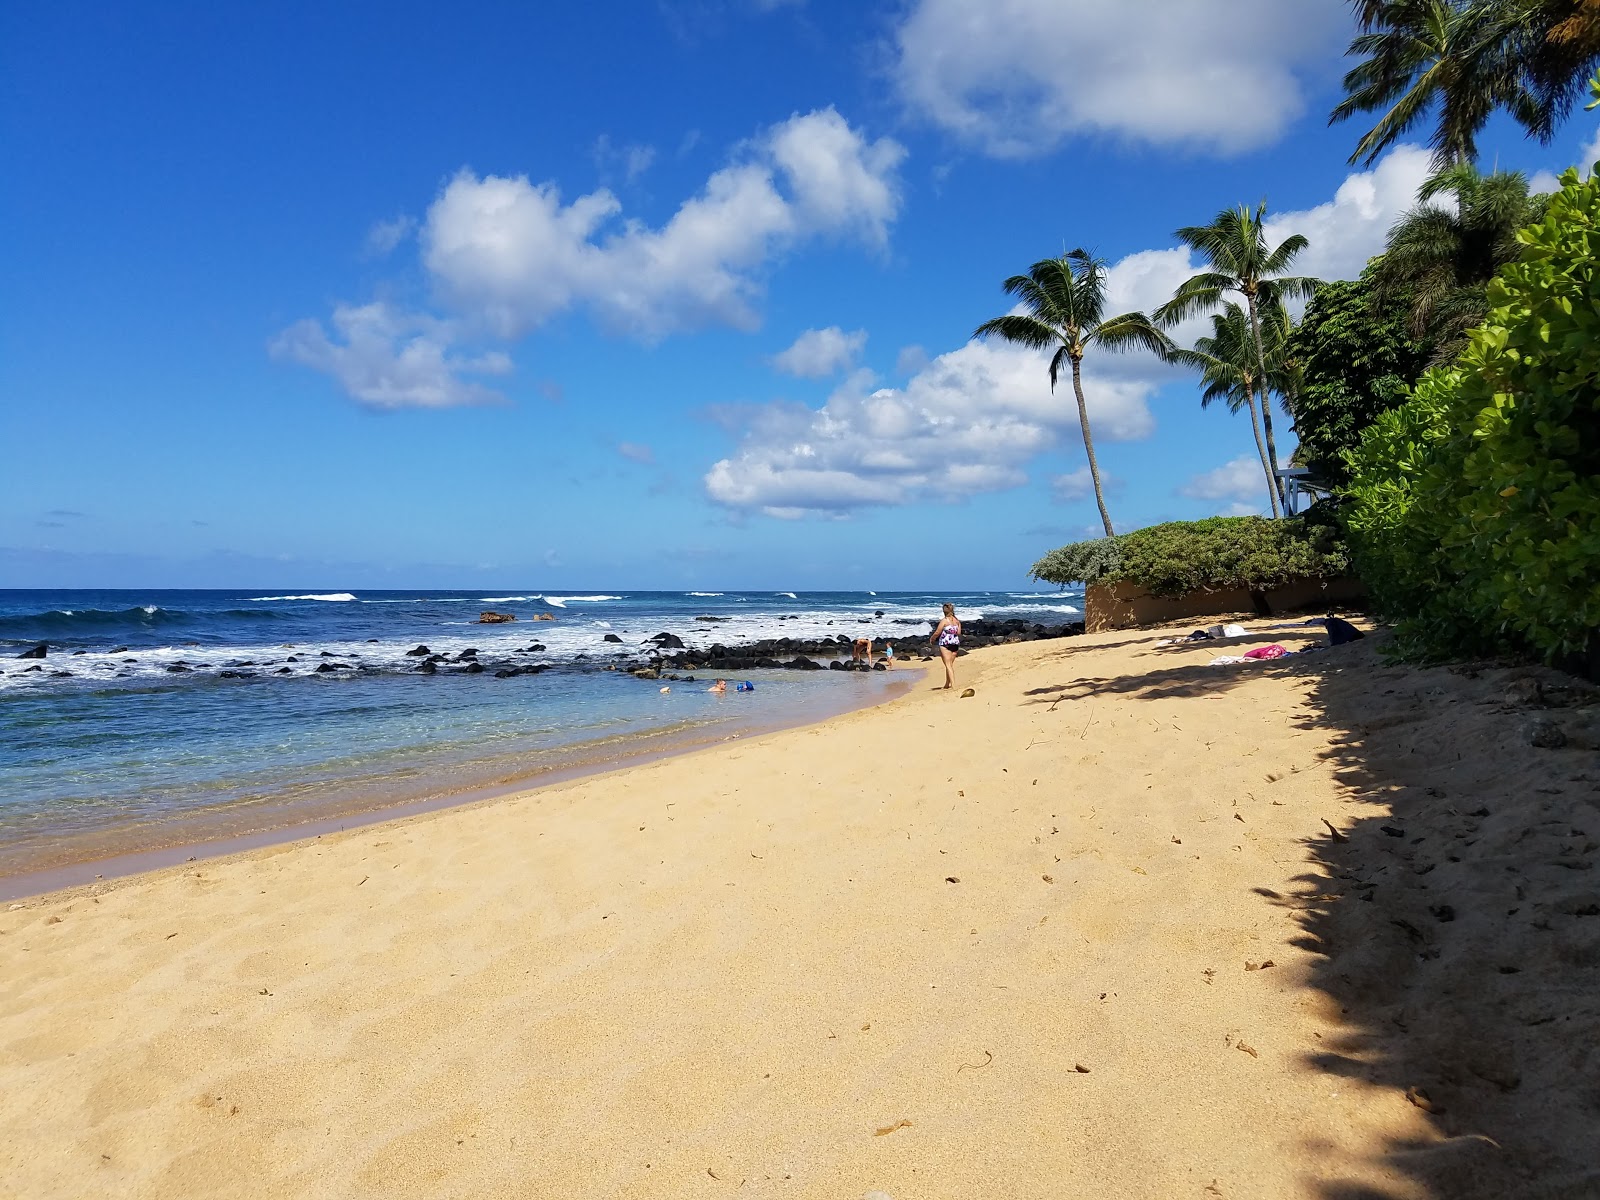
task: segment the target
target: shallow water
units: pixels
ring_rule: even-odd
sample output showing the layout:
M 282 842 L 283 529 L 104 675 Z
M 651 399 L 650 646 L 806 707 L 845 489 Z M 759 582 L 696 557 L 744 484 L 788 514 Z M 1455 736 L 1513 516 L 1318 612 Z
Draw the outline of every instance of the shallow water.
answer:
M 623 757 L 638 741 L 707 741 L 741 730 L 814 720 L 880 698 L 891 677 L 791 671 L 754 672 L 755 692 L 717 697 L 704 691 L 710 680 L 663 686 L 597 667 L 640 654 L 640 641 L 660 631 L 676 632 L 692 647 L 780 636 L 923 636 L 943 599 L 953 599 L 964 616 L 1020 616 L 1053 623 L 1069 620 L 1082 601 L 1072 593 L 988 593 L 952 597 L 883 593 L 635 593 L 275 592 L 0 592 L 0 874 L 34 865 L 65 844 L 89 838 L 131 849 L 181 839 L 183 822 L 227 814 L 231 829 L 349 807 L 396 803 L 528 778 L 575 761 Z M 407 651 L 420 644 L 451 656 L 470 646 L 485 660 L 547 665 L 545 673 L 502 679 L 485 674 L 419 676 Z M 478 625 L 477 613 L 489 608 L 518 614 L 515 624 Z M 42 639 L 51 647 L 44 661 L 15 657 Z M 323 662 L 346 662 L 353 670 L 317 674 Z M 558 619 L 531 622 L 542 611 Z

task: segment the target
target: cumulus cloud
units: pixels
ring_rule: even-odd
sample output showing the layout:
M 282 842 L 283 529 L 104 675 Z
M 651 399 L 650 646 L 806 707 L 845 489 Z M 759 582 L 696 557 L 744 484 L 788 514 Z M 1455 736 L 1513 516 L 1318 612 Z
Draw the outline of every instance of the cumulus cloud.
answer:
M 1043 355 L 1013 346 L 975 341 L 935 359 L 900 388 L 871 389 L 871 373 L 859 372 L 835 391 L 819 411 L 784 401 L 743 411 L 744 435 L 734 455 L 715 463 L 704 479 L 707 495 L 725 506 L 786 518 L 837 514 L 864 507 L 898 505 L 925 499 L 951 500 L 1014 487 L 1026 482 L 1025 463 L 1077 431 L 1077 411 L 1070 387 L 1050 391 Z M 1085 374 L 1085 393 L 1097 437 L 1109 441 L 1143 438 L 1153 429 L 1146 385 L 1102 376 L 1091 363 Z
M 454 308 L 480 316 L 500 337 L 518 337 L 571 307 L 586 307 L 606 328 L 652 343 L 671 333 L 716 324 L 754 328 L 761 270 L 776 254 L 808 237 L 855 237 L 875 246 L 883 244 L 901 203 L 897 170 L 906 152 L 890 138 L 870 141 L 830 108 L 796 116 L 774 127 L 745 147 L 742 159 L 720 170 L 659 229 L 634 220 L 617 222 L 622 204 L 607 188 L 564 202 L 555 184 L 461 171 L 430 208 L 422 234 L 424 263 Z
M 461 373 L 499 373 L 510 366 L 504 354 L 467 356 L 452 349 L 464 337 L 518 338 L 568 310 L 584 310 L 607 329 L 651 344 L 675 332 L 722 324 L 748 330 L 756 326 L 764 272 L 776 257 L 809 240 L 850 240 L 881 250 L 900 209 L 903 147 L 890 138 L 869 139 L 831 107 L 789 117 L 747 142 L 658 228 L 623 215 L 621 200 L 605 187 L 565 202 L 556 183 L 461 171 L 445 185 L 416 231 L 424 267 L 450 318 L 399 313 L 387 304 L 341 305 L 333 315 L 333 337 L 315 320 L 301 321 L 274 339 L 275 354 L 332 374 L 354 398 L 376 407 L 430 407 L 483 402 L 496 394 L 460 378 Z M 654 157 L 648 147 L 614 147 L 605 139 L 597 148 L 634 175 Z M 408 217 L 374 226 L 371 243 L 390 250 L 413 231 Z
M 904 347 L 899 351 L 896 361 L 896 373 L 903 376 L 914 375 L 923 369 L 929 362 L 929 357 L 924 347 L 918 344 L 911 344 Z
M 1348 36 L 1350 21 L 1342 0 L 1061 0 L 993 0 L 978 6 L 967 0 L 915 0 L 896 31 L 895 78 L 902 97 L 915 112 L 993 157 L 1020 157 L 1046 152 L 1070 135 L 1100 135 L 1165 146 L 1191 146 L 1227 154 L 1270 145 L 1304 111 L 1306 78 L 1331 71 Z
M 338 306 L 332 316 L 333 337 L 318 320 L 304 319 L 281 333 L 270 345 L 272 355 L 331 374 L 355 400 L 373 409 L 443 408 L 503 401 L 499 393 L 461 377 L 472 374 L 506 374 L 512 362 L 504 353 L 492 352 L 474 356 L 450 352 L 455 333 L 446 322 L 421 314 L 407 313 L 380 301 L 362 307 Z
M 1245 515 L 1265 510 L 1267 506 L 1261 499 L 1267 487 L 1265 474 L 1259 456 L 1242 455 L 1215 469 L 1196 475 L 1177 489 L 1178 494 L 1194 499 L 1226 504 L 1227 515 Z
M 1353 279 L 1359 275 L 1369 259 L 1382 251 L 1391 225 L 1415 203 L 1418 189 L 1431 172 L 1429 151 L 1413 145 L 1401 145 L 1390 151 L 1372 169 L 1347 176 L 1330 201 L 1307 210 L 1270 215 L 1266 227 L 1267 237 L 1274 243 L 1296 232 L 1305 235 L 1311 244 L 1294 262 L 1294 272 L 1327 280 Z
M 836 325 L 821 329 L 809 329 L 802 333 L 792 345 L 772 358 L 772 365 L 785 373 L 804 378 L 818 378 L 833 374 L 852 366 L 864 348 L 867 338 L 865 329 L 847 333 Z

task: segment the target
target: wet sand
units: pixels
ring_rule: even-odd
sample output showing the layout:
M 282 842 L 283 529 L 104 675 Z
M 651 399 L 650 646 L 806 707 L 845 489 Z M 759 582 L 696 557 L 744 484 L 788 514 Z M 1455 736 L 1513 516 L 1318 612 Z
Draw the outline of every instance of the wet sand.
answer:
M 1452 1197 L 1595 1195 L 1600 952 L 1593 708 L 1547 673 L 1410 671 L 1382 665 L 1372 642 L 1276 663 L 1207 667 L 1217 648 L 1157 649 L 1155 631 L 996 647 L 960 660 L 970 699 L 921 687 L 902 700 L 826 722 L 517 795 L 36 898 L 0 915 L 0 1193 L 24 1196 L 784 1196 Z

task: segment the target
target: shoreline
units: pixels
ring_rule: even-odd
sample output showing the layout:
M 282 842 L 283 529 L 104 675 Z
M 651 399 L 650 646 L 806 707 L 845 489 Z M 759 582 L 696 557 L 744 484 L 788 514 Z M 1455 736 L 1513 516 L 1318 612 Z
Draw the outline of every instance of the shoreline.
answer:
M 265 802 L 257 805 L 223 805 L 175 816 L 158 826 L 168 836 L 139 838 L 151 825 L 83 833 L 45 840 L 36 853 L 19 855 L 23 868 L 0 870 L 0 902 L 13 902 L 193 862 L 218 858 L 509 797 L 551 786 L 706 750 L 726 742 L 808 727 L 898 700 L 914 689 L 914 681 L 886 680 L 878 693 L 851 697 L 851 704 L 816 704 L 790 721 L 724 719 L 722 723 L 674 729 L 640 731 L 569 744 L 551 753 L 557 761 L 525 774 L 455 790 L 436 790 L 419 797 L 384 799 L 365 792 L 338 800 Z M 911 676 L 914 667 L 909 663 L 896 671 Z
M 919 683 L 894 703 L 486 801 L 36 897 L 0 910 L 0 1125 L 10 1134 L 0 1193 L 64 1200 L 91 1190 L 133 1197 L 458 1194 L 757 1197 L 1112 1195 L 1144 1200 L 1186 1195 L 1321 1200 L 1335 1193 L 1419 1200 L 1594 1192 L 1592 1070 L 1600 1029 L 1591 869 L 1595 864 L 1595 694 L 1533 667 L 1399 668 L 1381 659 L 1381 636 L 1308 656 L 1222 666 L 1203 642 L 1158 647 L 1158 629 L 991 648 L 963 658 L 954 695 Z M 1261 630 L 1230 646 L 1319 641 L 1311 632 Z

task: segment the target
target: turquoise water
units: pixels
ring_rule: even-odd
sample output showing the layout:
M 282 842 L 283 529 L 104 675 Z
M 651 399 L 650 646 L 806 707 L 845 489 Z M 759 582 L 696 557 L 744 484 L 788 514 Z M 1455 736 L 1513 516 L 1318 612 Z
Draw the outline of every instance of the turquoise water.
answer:
M 11 592 L 0 592 L 0 874 L 85 839 L 132 848 L 183 840 L 187 823 L 227 816 L 230 828 L 289 823 L 336 809 L 402 802 L 524 779 L 577 760 L 598 762 L 669 741 L 709 741 L 741 730 L 804 722 L 881 698 L 891 677 L 833 672 L 754 671 L 755 692 L 710 696 L 707 679 L 662 687 L 604 666 L 639 659 L 644 637 L 672 631 L 692 647 L 743 643 L 764 637 L 925 635 L 943 597 L 883 593 L 615 593 L 551 594 L 280 592 Z M 952 597 L 964 614 L 1066 621 L 1079 602 L 1072 595 L 987 593 Z M 506 678 L 458 673 L 470 646 L 486 664 L 541 665 L 543 673 Z M 456 659 L 431 676 L 416 674 L 418 644 Z M 487 607 L 520 615 L 515 624 L 478 625 L 477 613 Z M 42 641 L 49 647 L 44 660 L 16 657 Z M 545 611 L 558 619 L 535 623 L 528 618 Z M 318 671 L 327 662 L 350 669 Z

